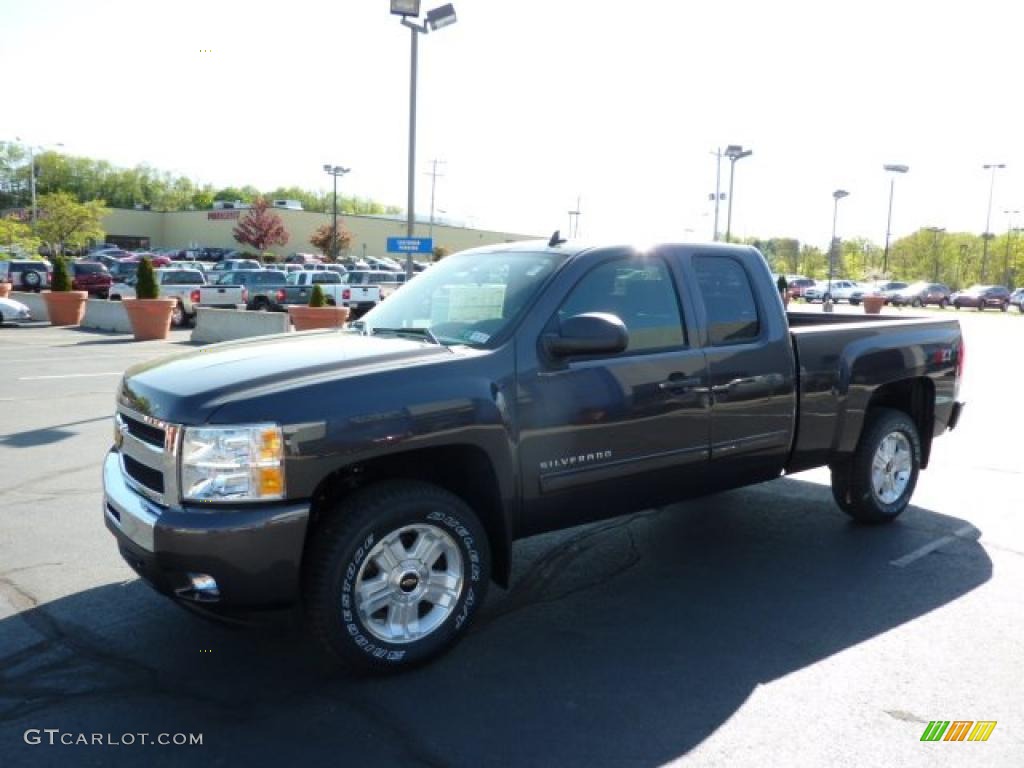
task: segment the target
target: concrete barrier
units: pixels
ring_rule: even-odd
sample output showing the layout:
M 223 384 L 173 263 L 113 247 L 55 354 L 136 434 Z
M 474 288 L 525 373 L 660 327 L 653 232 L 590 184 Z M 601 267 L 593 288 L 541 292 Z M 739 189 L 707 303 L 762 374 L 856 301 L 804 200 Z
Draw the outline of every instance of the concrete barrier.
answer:
M 89 299 L 87 304 L 86 312 L 80 327 L 85 328 L 112 331 L 118 333 L 132 333 L 132 327 L 123 303 L 119 301 L 111 301 L 103 299 Z
M 12 291 L 9 298 L 26 305 L 29 309 L 34 320 L 48 321 L 49 318 L 45 302 L 41 293 L 30 292 Z
M 286 313 L 264 312 L 198 307 L 195 324 L 191 337 L 192 342 L 211 343 L 265 335 L 284 333 L 290 330 L 289 318 Z

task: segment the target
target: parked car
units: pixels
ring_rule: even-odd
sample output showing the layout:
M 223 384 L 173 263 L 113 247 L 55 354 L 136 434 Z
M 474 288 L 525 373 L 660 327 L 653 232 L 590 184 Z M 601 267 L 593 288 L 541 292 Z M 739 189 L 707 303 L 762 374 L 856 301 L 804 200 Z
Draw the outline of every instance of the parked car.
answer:
M 305 253 L 291 253 L 285 259 L 285 264 L 315 264 L 322 263 L 322 259 L 313 254 Z
M 263 265 L 257 260 L 251 259 L 224 259 L 217 262 L 210 271 L 214 273 L 235 272 L 239 271 L 258 270 L 263 269 Z
M 950 304 L 951 292 L 950 287 L 940 283 L 916 282 L 905 287 L 893 293 L 890 303 L 895 306 L 906 306 L 919 307 L 932 304 L 944 309 Z
M 11 282 L 13 290 L 37 292 L 50 286 L 52 279 L 52 265 L 47 261 L 31 259 L 0 260 L 0 282 Z
M 995 307 L 1005 312 L 1010 306 L 1010 290 L 1003 285 L 984 285 L 976 284 L 965 290 L 952 294 L 951 301 L 957 311 L 963 307 L 971 307 L 976 308 L 980 311 L 988 307 Z
M 358 330 L 249 339 L 135 365 L 117 387 L 115 444 L 102 460 L 104 519 L 124 560 L 161 593 L 210 615 L 295 604 L 324 649 L 352 667 L 382 670 L 410 669 L 448 649 L 467 632 L 483 606 L 490 582 L 509 584 L 515 539 L 774 479 L 817 467 L 830 469 L 833 500 L 853 521 L 888 524 L 907 509 L 934 443 L 961 418 L 960 386 L 965 358 L 961 330 L 955 317 L 849 323 L 843 316 L 809 312 L 788 322 L 762 254 L 744 246 L 559 247 L 554 240 L 482 247 L 449 256 L 365 316 Z M 661 603 L 639 598 L 628 609 L 635 636 L 658 629 L 665 620 Z M 703 645 L 722 632 L 711 617 L 703 618 Z M 734 564 L 720 557 L 711 579 L 725 578 Z M 677 297 L 694 298 L 682 313 Z
M 1020 312 L 1024 313 L 1024 287 L 1017 289 L 1010 294 L 1009 303 L 1016 306 Z
M 850 294 L 860 286 L 854 281 L 843 279 L 834 279 L 830 281 L 826 280 L 817 281 L 813 286 L 805 288 L 802 296 L 807 302 L 824 301 L 828 298 L 831 291 L 831 297 L 834 302 L 844 299 L 849 301 Z
M 70 263 L 70 276 L 72 280 L 72 289 L 78 291 L 87 291 L 89 295 L 101 298 L 106 298 L 113 279 L 107 268 L 101 263 L 79 260 Z
M 0 298 L 0 326 L 5 322 L 18 321 L 16 322 L 28 321 L 32 319 L 29 307 L 22 303 L 9 298 Z
M 193 321 L 196 313 L 195 308 L 199 300 L 199 288 L 207 283 L 205 276 L 201 271 L 176 268 L 157 269 L 155 275 L 160 297 L 177 298 L 179 302 L 172 312 L 172 325 L 180 327 Z M 137 271 L 122 280 L 113 284 L 110 289 L 110 299 L 115 300 L 136 298 Z
M 803 298 L 804 290 L 815 285 L 816 281 L 812 279 L 804 277 L 796 277 L 788 281 L 788 288 L 791 298 Z
M 885 291 L 894 291 L 906 287 L 907 284 L 903 282 L 885 281 L 876 281 L 868 283 L 860 283 L 857 289 L 851 292 L 849 300 L 852 305 L 858 305 L 862 302 L 865 295 L 877 295 L 885 297 Z

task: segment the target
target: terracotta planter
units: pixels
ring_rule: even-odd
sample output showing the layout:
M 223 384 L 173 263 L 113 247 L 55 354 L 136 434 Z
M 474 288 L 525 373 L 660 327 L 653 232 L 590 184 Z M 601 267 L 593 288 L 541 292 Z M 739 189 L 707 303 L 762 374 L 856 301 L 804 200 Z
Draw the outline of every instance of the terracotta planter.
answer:
M 867 295 L 863 297 L 863 304 L 865 313 L 870 314 L 880 314 L 880 313 L 885 303 L 884 297 Z
M 123 304 L 130 320 L 136 341 L 167 339 L 169 333 L 173 309 L 177 303 L 177 299 L 171 298 L 159 298 L 155 299 L 124 299 Z
M 84 316 L 87 304 L 88 292 L 84 291 L 44 291 L 42 295 L 45 302 L 50 323 L 54 326 L 74 326 L 80 324 Z
M 351 310 L 346 307 L 331 307 L 288 306 L 288 312 L 292 323 L 297 331 L 343 327 L 349 316 Z
M 0 298 L 8 298 L 11 292 L 12 284 L 8 282 L 0 282 Z

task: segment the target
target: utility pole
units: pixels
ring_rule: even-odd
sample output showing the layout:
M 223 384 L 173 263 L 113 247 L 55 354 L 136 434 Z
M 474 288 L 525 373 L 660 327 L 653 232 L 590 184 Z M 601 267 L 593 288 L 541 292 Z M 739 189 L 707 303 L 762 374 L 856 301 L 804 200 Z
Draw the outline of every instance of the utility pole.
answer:
M 446 175 L 438 171 L 438 165 L 445 165 L 447 161 L 434 159 L 432 161 L 432 170 L 426 173 L 431 177 L 431 191 L 430 214 L 428 237 L 432 239 L 433 235 L 433 231 L 435 210 L 435 203 L 436 181 L 437 177 Z
M 995 176 L 997 170 L 1006 169 L 1006 164 L 1002 163 L 995 163 L 991 164 L 984 164 L 982 169 L 990 171 L 990 192 L 988 200 L 987 214 L 985 231 L 982 236 L 983 240 L 983 250 L 981 268 L 981 281 L 985 283 L 987 275 L 987 264 L 989 241 L 994 238 L 990 228 Z
M 716 181 L 715 192 L 713 193 L 714 207 L 714 220 L 713 241 L 717 242 L 719 239 L 719 208 L 722 197 L 721 188 L 721 161 L 723 154 L 720 147 L 710 154 L 716 156 Z
M 579 222 L 579 218 L 581 214 L 581 209 L 580 204 L 582 196 L 578 195 L 575 210 L 571 210 L 568 212 L 569 216 L 569 234 L 572 239 L 578 237 Z

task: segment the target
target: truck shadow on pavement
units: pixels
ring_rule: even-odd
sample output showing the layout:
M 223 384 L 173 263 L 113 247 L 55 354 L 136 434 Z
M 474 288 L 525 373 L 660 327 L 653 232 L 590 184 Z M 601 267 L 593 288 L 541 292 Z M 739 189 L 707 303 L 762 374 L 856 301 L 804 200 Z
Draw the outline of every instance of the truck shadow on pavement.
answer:
M 355 677 L 333 669 L 294 626 L 285 621 L 261 630 L 231 630 L 191 617 L 136 581 L 104 586 L 40 606 L 20 585 L 19 574 L 0 574 L 0 593 L 19 613 L 0 622 L 0 734 L 10 765 L 66 761 L 69 747 L 42 750 L 22 743 L 26 727 L 109 733 L 202 732 L 204 746 L 188 748 L 187 760 L 290 764 L 297 750 L 311 764 L 368 765 L 659 765 L 685 754 L 705 740 L 742 706 L 755 689 L 943 607 L 989 580 L 993 565 L 974 536 L 963 536 L 902 568 L 892 562 L 964 526 L 961 520 L 913 506 L 893 525 L 869 529 L 851 524 L 833 505 L 828 487 L 785 478 L 773 483 L 520 542 L 516 545 L 512 588 L 493 590 L 472 631 L 451 653 L 417 670 L 384 677 Z M 92 753 L 105 764 L 138 764 L 140 752 L 122 749 Z M 184 747 L 146 750 L 149 764 L 180 764 Z

